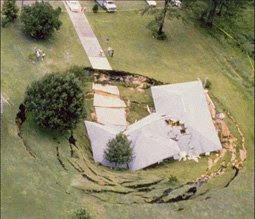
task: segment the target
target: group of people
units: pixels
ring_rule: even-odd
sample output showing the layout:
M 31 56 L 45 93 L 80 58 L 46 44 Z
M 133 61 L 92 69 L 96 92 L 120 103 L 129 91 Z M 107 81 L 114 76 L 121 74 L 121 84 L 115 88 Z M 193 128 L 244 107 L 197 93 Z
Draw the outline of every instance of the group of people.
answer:
M 113 57 L 114 55 L 114 51 L 112 47 L 108 47 L 107 52 L 107 53 L 109 57 Z M 104 52 L 105 51 L 101 50 L 100 49 L 99 56 L 104 56 Z M 106 38 L 106 42 L 108 43 L 109 42 L 109 38 Z
M 35 48 L 34 50 L 36 58 L 36 61 L 40 61 L 40 59 L 43 60 L 43 58 L 44 58 L 46 54 L 40 49 L 39 48 Z

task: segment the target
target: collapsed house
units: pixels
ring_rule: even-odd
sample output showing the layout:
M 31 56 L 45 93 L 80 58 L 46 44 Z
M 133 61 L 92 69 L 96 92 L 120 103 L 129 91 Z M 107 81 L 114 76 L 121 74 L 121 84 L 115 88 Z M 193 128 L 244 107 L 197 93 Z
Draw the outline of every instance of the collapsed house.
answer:
M 159 163 L 168 158 L 179 159 L 186 156 L 193 157 L 219 150 L 222 148 L 218 135 L 213 123 L 208 107 L 203 87 L 200 81 L 157 86 L 151 87 L 152 95 L 155 107 L 155 112 L 140 120 L 128 126 L 123 132 L 131 140 L 134 154 L 134 158 L 129 164 L 129 170 L 137 170 Z M 95 122 L 85 121 L 85 125 L 91 142 L 94 160 L 104 165 L 112 167 L 113 165 L 104 159 L 104 152 L 108 142 L 118 134 L 119 130 L 109 126 L 96 123 Z

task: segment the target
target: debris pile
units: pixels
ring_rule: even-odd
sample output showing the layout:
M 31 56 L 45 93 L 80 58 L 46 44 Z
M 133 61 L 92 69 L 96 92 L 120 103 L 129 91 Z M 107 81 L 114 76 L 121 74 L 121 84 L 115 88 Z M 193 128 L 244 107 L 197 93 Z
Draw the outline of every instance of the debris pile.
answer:
M 130 87 L 137 90 L 139 92 L 144 92 L 144 90 L 150 88 L 152 84 L 150 82 L 146 77 L 137 75 L 113 75 L 101 73 L 94 73 L 94 81 L 95 83 L 106 84 L 112 84 L 113 80 L 115 82 L 120 82 L 125 84 L 125 86 Z

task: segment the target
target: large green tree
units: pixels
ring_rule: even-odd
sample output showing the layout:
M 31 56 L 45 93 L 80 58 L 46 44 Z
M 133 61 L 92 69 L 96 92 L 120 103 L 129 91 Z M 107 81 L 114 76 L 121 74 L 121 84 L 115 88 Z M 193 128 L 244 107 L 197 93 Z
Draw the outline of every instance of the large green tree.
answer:
M 4 0 L 4 2 L 2 6 L 2 14 L 3 16 L 2 21 L 2 25 L 3 27 L 7 25 L 5 24 L 11 23 L 9 22 L 14 22 L 15 20 L 18 16 L 18 12 L 19 10 L 17 6 L 16 5 L 16 0 Z
M 128 165 L 128 163 L 132 161 L 133 157 L 133 149 L 131 146 L 131 144 L 132 142 L 128 140 L 127 136 L 121 133 L 114 138 L 108 142 L 107 147 L 104 153 L 104 155 L 105 159 L 109 161 L 110 163 L 114 163 L 115 165 L 116 166 L 125 164 Z
M 59 7 L 55 9 L 48 3 L 46 2 L 36 2 L 36 3 L 30 6 L 24 6 L 21 13 L 20 19 L 23 25 L 23 29 L 26 34 L 34 38 L 39 39 L 45 39 L 51 36 L 55 31 L 55 30 L 59 30 L 62 23 L 59 18 L 59 16 L 61 13 L 61 8 Z
M 60 130 L 60 131 L 73 129 L 81 118 L 85 116 L 84 103 L 84 97 L 82 88 L 79 81 L 75 75 L 69 72 L 67 73 L 54 73 L 46 75 L 41 80 L 33 82 L 27 89 L 24 103 L 27 111 L 32 113 L 34 117 L 37 124 L 42 127 L 53 130 Z

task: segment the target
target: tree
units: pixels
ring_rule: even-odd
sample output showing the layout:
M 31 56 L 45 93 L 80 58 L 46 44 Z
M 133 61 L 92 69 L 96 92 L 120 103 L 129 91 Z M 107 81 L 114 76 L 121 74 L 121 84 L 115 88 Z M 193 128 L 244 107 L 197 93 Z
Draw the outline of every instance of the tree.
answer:
M 223 0 L 209 0 L 209 2 L 207 8 L 203 11 L 201 16 L 200 19 L 202 21 L 209 27 L 212 27 L 213 23 L 213 21 L 215 17 L 217 10 L 217 9 L 221 4 Z
M 19 10 L 17 6 L 16 5 L 16 0 L 4 0 L 2 11 L 3 16 L 4 16 L 2 20 L 2 26 L 5 27 L 8 23 L 13 22 L 15 21 L 18 16 L 18 12 Z
M 150 6 L 145 9 L 142 13 L 142 15 L 148 12 L 149 11 L 155 11 L 153 12 L 155 15 L 155 19 L 151 22 L 149 23 L 148 27 L 153 31 L 153 35 L 154 35 L 156 39 L 162 40 L 166 39 L 166 36 L 164 30 L 165 21 L 166 17 L 175 18 L 179 18 L 181 17 L 180 10 L 180 6 L 177 6 L 174 1 L 168 0 L 164 0 L 164 5 L 163 9 L 159 10 L 158 9 L 154 9 Z
M 207 6 L 201 15 L 200 20 L 205 23 L 208 27 L 212 27 L 213 25 L 214 20 L 216 16 L 226 16 L 231 17 L 237 15 L 240 10 L 248 3 L 252 1 L 250 0 L 209 0 Z
M 55 9 L 48 3 L 42 2 L 36 2 L 36 3 L 30 6 L 24 6 L 21 13 L 20 19 L 23 25 L 23 31 L 28 35 L 36 39 L 45 39 L 51 36 L 55 31 L 55 30 L 59 30 L 62 24 L 63 23 L 59 20 L 59 16 L 61 13 L 61 8 L 59 7 Z
M 127 139 L 127 136 L 121 133 L 107 143 L 107 147 L 104 153 L 104 158 L 110 162 L 115 164 L 115 166 L 126 164 L 128 165 L 129 162 L 132 161 L 133 157 L 133 147 L 132 149 L 131 144 L 132 142 Z
M 47 129 L 63 131 L 66 130 L 72 130 L 83 116 L 85 116 L 84 103 L 84 98 L 83 91 L 80 84 L 79 80 L 73 74 L 69 72 L 70 73 L 53 73 L 45 76 L 40 80 L 32 83 L 26 90 L 25 99 L 24 103 L 27 111 L 33 113 L 36 123 L 40 126 Z

